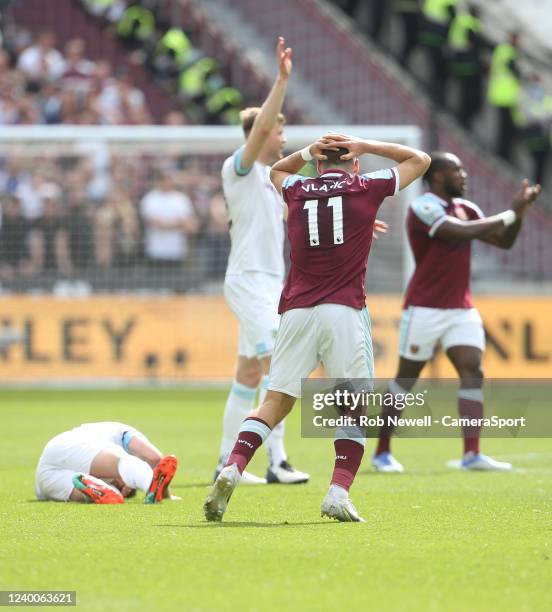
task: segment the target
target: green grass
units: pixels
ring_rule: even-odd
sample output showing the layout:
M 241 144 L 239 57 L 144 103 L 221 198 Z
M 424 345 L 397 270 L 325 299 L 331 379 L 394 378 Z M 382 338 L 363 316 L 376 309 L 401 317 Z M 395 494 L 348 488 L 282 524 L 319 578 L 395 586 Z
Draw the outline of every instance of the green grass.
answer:
M 516 471 L 510 474 L 463 473 L 446 469 L 445 462 L 459 454 L 459 440 L 397 440 L 394 452 L 408 468 L 408 474 L 387 476 L 370 473 L 366 460 L 352 490 L 352 499 L 367 520 L 366 524 L 339 524 L 320 519 L 319 508 L 334 463 L 331 440 L 300 440 L 298 408 L 288 422 L 287 446 L 293 463 L 312 474 L 312 482 L 305 486 L 242 487 L 235 492 L 223 524 L 206 524 L 201 509 L 216 459 L 224 394 L 218 391 L 0 391 L 0 589 L 76 589 L 79 610 L 372 610 L 552 610 L 552 518 L 551 509 L 552 445 L 548 439 L 487 440 L 485 451 L 515 463 Z M 139 499 L 114 507 L 36 502 L 33 498 L 34 467 L 44 444 L 52 436 L 79 423 L 94 420 L 120 420 L 138 427 L 166 452 L 175 452 L 182 462 L 172 489 L 183 501 L 145 507 Z M 254 460 L 252 471 L 261 474 L 266 466 L 262 450 Z M 374 446 L 368 440 L 367 456 Z

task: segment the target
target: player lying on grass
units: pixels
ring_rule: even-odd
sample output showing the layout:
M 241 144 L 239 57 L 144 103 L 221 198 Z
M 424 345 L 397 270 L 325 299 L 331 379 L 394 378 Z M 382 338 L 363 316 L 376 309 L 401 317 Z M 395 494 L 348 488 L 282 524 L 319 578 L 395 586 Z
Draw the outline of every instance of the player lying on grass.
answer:
M 260 408 L 243 422 L 231 454 L 206 500 L 204 510 L 207 520 L 220 521 L 244 469 L 274 427 L 286 417 L 301 394 L 301 379 L 306 377 L 322 362 L 329 378 L 374 378 L 373 357 L 369 317 L 365 304 L 365 282 L 367 263 L 377 211 L 385 198 L 393 195 L 423 175 L 430 163 L 430 157 L 421 151 L 399 145 L 328 134 L 310 146 L 279 161 L 272 168 L 271 179 L 287 204 L 291 267 L 280 300 L 279 311 L 282 315 L 271 366 L 268 393 Z M 363 433 L 357 426 L 337 429 L 334 443 L 336 458 L 331 484 L 321 506 L 322 515 L 342 521 L 362 521 L 347 494 L 363 457 L 365 440 Z M 360 175 L 358 157 L 364 153 L 390 158 L 398 164 L 393 168 Z M 317 160 L 318 178 L 312 178 L 296 175 L 304 163 L 313 157 Z
M 130 426 L 116 422 L 98 422 L 84 424 L 56 436 L 47 443 L 39 460 L 35 481 L 35 493 L 39 500 L 90 502 L 100 504 L 114 504 L 123 503 L 125 497 L 132 497 L 138 488 L 146 493 L 144 503 L 159 503 L 164 498 L 172 498 L 168 488 L 177 468 L 177 458 L 173 455 L 163 455 L 142 433 Z
M 413 201 L 409 208 L 407 220 L 407 232 L 417 266 L 406 291 L 400 329 L 399 353 L 400 357 L 397 375 L 389 386 L 389 392 L 395 395 L 403 394 L 411 390 L 428 360 L 432 358 L 436 345 L 440 343 L 459 376 L 458 407 L 461 418 L 483 418 L 483 373 L 481 364 L 485 343 L 485 335 L 481 317 L 473 305 L 469 287 L 471 248 L 471 241 L 477 239 L 500 248 L 510 249 L 516 241 L 525 213 L 541 192 L 540 185 L 529 186 L 528 181 L 524 181 L 518 194 L 513 198 L 510 210 L 485 218 L 478 206 L 463 198 L 466 186 L 467 174 L 460 159 L 452 153 L 439 152 L 432 154 L 432 163 L 425 177 L 430 190 Z M 470 470 L 511 470 L 511 464 L 494 460 L 480 452 L 480 427 L 464 428 L 464 452 L 460 467 Z M 403 466 L 392 456 L 390 447 L 391 427 L 383 427 L 372 462 L 376 469 L 383 472 L 403 472 Z M 401 415 L 400 411 L 391 406 L 383 412 L 384 417 Z

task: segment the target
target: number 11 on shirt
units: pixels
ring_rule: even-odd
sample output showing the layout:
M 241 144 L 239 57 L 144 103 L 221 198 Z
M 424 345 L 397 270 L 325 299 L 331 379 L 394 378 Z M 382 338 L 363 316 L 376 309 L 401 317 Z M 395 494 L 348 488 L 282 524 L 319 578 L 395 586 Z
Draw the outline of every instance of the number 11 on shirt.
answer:
M 332 207 L 333 219 L 333 244 L 342 244 L 344 240 L 343 235 L 343 219 L 342 196 L 328 198 L 327 207 Z M 319 200 L 307 200 L 303 208 L 308 211 L 308 225 L 310 246 L 319 246 L 318 211 Z

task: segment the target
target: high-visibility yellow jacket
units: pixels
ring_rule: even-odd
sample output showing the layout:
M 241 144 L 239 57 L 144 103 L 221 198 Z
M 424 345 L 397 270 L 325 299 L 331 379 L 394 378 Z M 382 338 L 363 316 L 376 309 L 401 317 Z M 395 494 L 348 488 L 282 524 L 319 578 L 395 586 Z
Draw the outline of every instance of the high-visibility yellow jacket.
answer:
M 518 51 L 515 47 L 508 43 L 503 43 L 494 48 L 492 58 L 489 79 L 488 100 L 491 105 L 497 107 L 515 107 L 518 101 L 520 92 L 520 82 L 518 78 L 511 69 L 510 63 L 518 58 Z
M 460 12 L 452 21 L 449 33 L 448 42 L 451 48 L 456 51 L 465 51 L 469 49 L 470 43 L 470 36 L 472 32 L 479 33 L 481 30 L 481 23 L 479 19 L 467 12 Z

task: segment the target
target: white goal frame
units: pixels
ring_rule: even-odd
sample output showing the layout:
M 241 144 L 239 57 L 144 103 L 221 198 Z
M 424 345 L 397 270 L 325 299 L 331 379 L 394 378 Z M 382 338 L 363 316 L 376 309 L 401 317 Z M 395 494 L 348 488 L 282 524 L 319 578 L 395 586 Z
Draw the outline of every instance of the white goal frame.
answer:
M 4 126 L 0 132 L 0 156 L 9 153 L 23 155 L 30 150 L 38 153 L 42 149 L 51 153 L 57 149 L 70 150 L 77 144 L 107 143 L 112 149 L 123 148 L 126 152 L 130 148 L 135 148 L 139 153 L 141 146 L 158 142 L 162 147 L 162 153 L 176 153 L 219 154 L 230 153 L 243 144 L 243 134 L 239 126 L 84 126 L 61 125 L 59 126 Z M 422 131 L 419 127 L 411 125 L 403 126 L 339 125 L 335 126 L 319 125 L 288 125 L 285 130 L 287 150 L 298 150 L 330 130 L 359 137 L 399 143 L 416 148 L 422 148 Z M 402 272 L 403 284 L 405 287 L 413 271 L 413 259 L 404 234 Z M 408 202 L 421 193 L 421 181 L 415 181 L 407 190 L 407 195 L 403 199 L 405 211 Z

